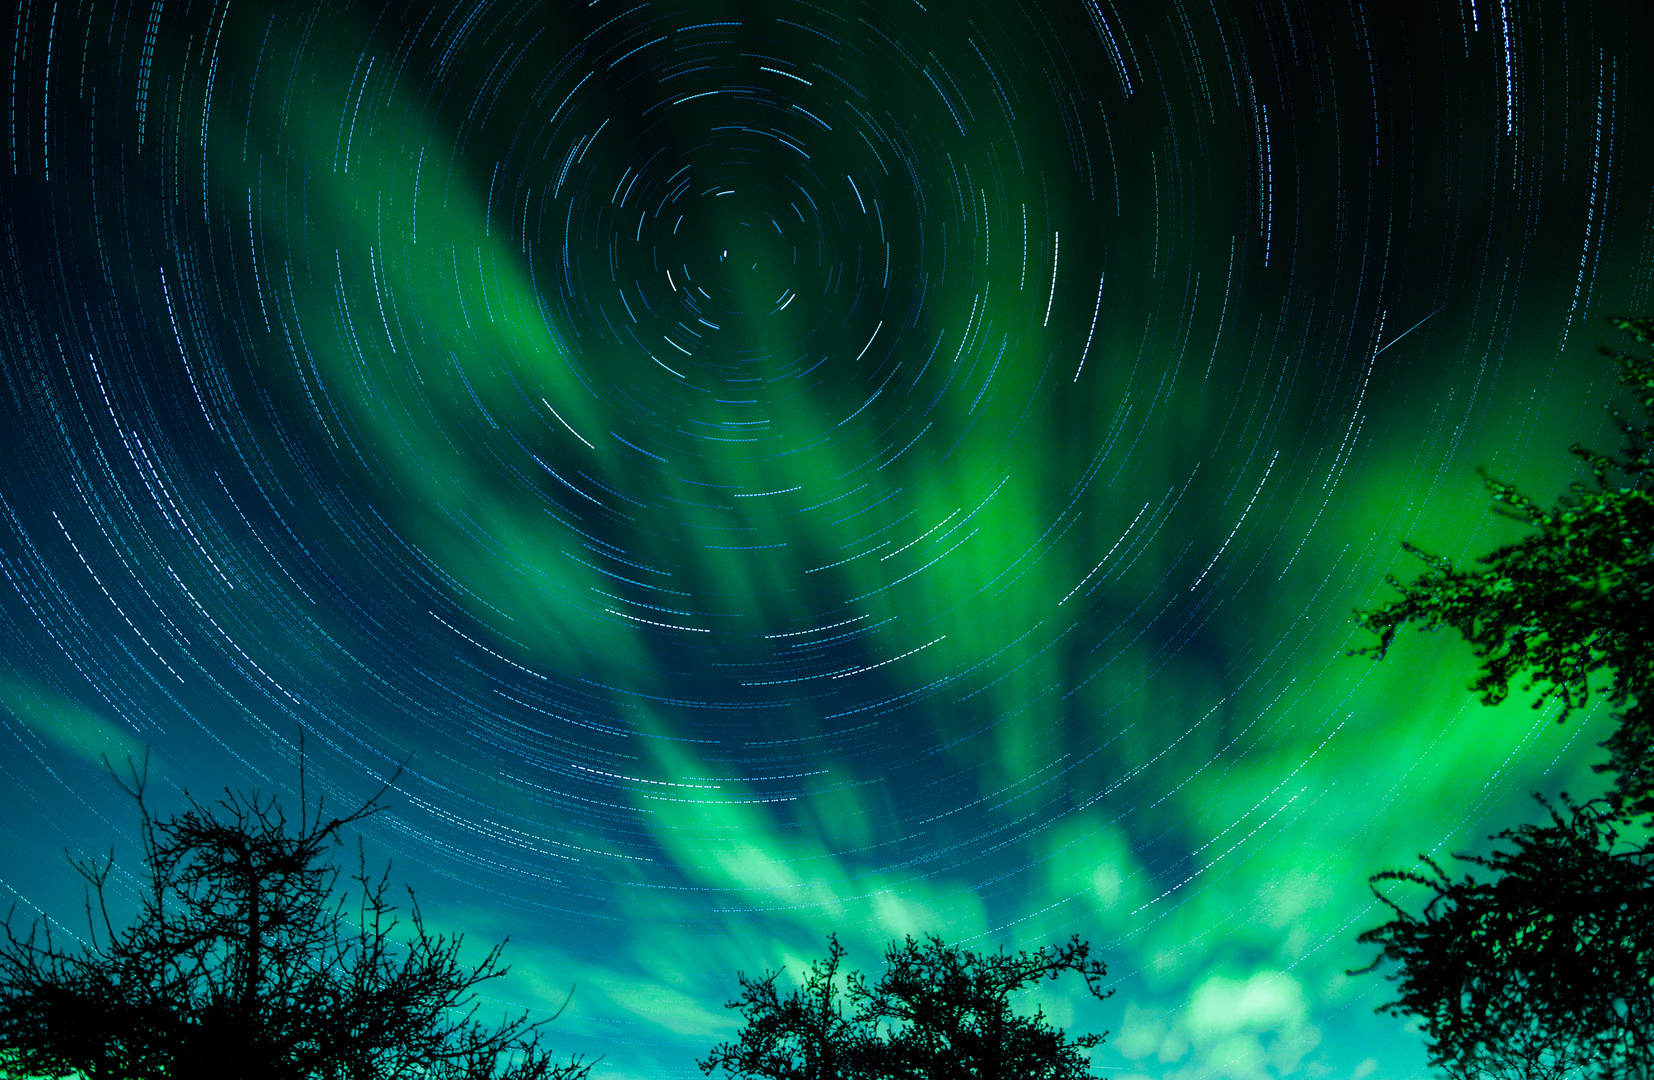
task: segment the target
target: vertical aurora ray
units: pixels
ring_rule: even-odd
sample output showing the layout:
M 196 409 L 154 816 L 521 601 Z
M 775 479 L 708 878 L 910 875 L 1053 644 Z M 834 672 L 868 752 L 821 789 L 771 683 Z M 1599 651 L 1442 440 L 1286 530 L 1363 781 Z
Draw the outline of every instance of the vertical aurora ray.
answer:
M 1290 5 L 709 3 L 373 6 L 93 1 L 20 5 L 11 26 L 0 406 L 10 467 L 0 474 L 0 712 L 9 822 L 0 880 L 25 909 L 79 910 L 58 850 L 100 851 L 130 827 L 97 758 L 149 746 L 165 787 L 293 789 L 300 734 L 330 800 L 361 797 L 413 755 L 369 848 L 394 853 L 434 922 L 513 942 L 512 1001 L 551 1008 L 578 982 L 558 1043 L 604 1055 L 607 1076 L 681 1076 L 723 1034 L 733 971 L 807 962 L 835 929 L 864 964 L 890 936 L 931 930 L 980 946 L 1030 946 L 1080 932 L 1107 957 L 1121 993 L 1100 1011 L 1058 986 L 1043 1002 L 1057 1022 L 1114 1029 L 1098 1070 L 1115 1077 L 1420 1076 L 1418 1039 L 1368 1015 L 1383 986 L 1351 978 L 1370 871 L 1466 844 L 1523 816 L 1528 788 L 1586 790 L 1603 718 L 1561 728 L 1520 706 L 1475 706 L 1464 651 L 1435 637 L 1408 643 L 1381 668 L 1348 659 L 1351 607 L 1372 603 L 1404 537 L 1451 554 L 1481 551 L 1510 534 L 1478 498 L 1475 464 L 1547 494 L 1565 484 L 1569 442 L 1609 443 L 1602 315 L 1650 307 L 1646 74 L 1629 49 L 1649 28 L 1634 5 L 1462 4 L 1411 17 Z

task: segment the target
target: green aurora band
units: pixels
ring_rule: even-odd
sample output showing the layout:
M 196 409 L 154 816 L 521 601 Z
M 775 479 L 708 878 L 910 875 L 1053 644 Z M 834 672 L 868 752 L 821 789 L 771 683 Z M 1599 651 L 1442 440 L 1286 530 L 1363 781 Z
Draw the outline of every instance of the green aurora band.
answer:
M 1355 658 L 1351 609 L 1375 603 L 1406 539 L 1463 557 L 1516 535 L 1485 507 L 1476 464 L 1545 498 L 1571 481 L 1567 444 L 1611 444 L 1605 314 L 1650 309 L 1654 244 L 1636 5 L 1472 4 L 1409 17 L 1351 8 L 1115 2 L 472 4 L 451 7 L 35 0 L 16 16 L 6 224 L 3 424 L 13 464 L 0 479 L 6 887 L 27 911 L 73 920 L 79 893 L 58 852 L 132 851 L 132 818 L 98 761 L 149 752 L 166 792 L 258 786 L 296 799 L 299 740 L 331 803 L 363 798 L 409 761 L 366 843 L 415 885 L 430 923 L 510 945 L 502 1001 L 551 1011 L 577 983 L 556 1044 L 604 1056 L 602 1078 L 698 1077 L 693 1060 L 731 1032 L 734 972 L 807 965 L 836 931 L 865 966 L 891 937 L 932 932 L 976 948 L 1033 947 L 1080 933 L 1103 953 L 1120 992 L 1102 1007 L 1060 982 L 1037 996 L 1055 1023 L 1116 1032 L 1095 1054 L 1100 1074 L 1131 1078 L 1423 1075 L 1420 1039 L 1371 1011 L 1386 992 L 1353 938 L 1380 918 L 1365 876 L 1532 817 L 1529 789 L 1591 794 L 1604 715 L 1560 727 L 1522 702 L 1480 707 L 1458 642 L 1407 638 L 1380 667 Z

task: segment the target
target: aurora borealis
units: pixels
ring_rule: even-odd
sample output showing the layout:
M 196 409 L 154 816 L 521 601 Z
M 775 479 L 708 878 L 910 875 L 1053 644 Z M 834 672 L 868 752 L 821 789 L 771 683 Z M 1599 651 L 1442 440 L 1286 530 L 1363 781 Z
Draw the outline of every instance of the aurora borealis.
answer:
M 733 1031 L 734 972 L 807 964 L 836 930 L 859 967 L 900 934 L 932 932 L 981 950 L 1089 938 L 1119 991 L 1102 1007 L 1060 982 L 1036 997 L 1058 1024 L 1114 1032 L 1094 1056 L 1100 1075 L 1130 1078 L 1423 1076 L 1421 1039 L 1373 1010 L 1387 992 L 1354 937 L 1381 918 L 1365 877 L 1534 817 L 1528 790 L 1593 793 L 1603 715 L 1559 726 L 1521 700 L 1483 709 L 1459 642 L 1406 634 L 1382 666 L 1358 659 L 1351 611 L 1384 598 L 1383 573 L 1412 574 L 1399 541 L 1466 558 L 1516 534 L 1485 506 L 1477 465 L 1547 500 L 1573 479 L 1569 443 L 1613 447 L 1606 316 L 1654 309 L 1654 163 L 1649 156 L 1648 10 L 1632 0 L 1446 0 L 1436 5 L 1130 0 L 298 3 L 227 0 L 23 0 L 11 15 L 0 265 L 0 749 L 4 900 L 79 928 L 80 888 L 61 853 L 133 852 L 134 813 L 98 761 L 150 750 L 157 802 L 255 785 L 296 805 L 301 735 L 313 792 L 345 806 L 407 767 L 364 837 L 370 863 L 391 859 L 433 925 L 511 944 L 497 1002 L 549 1011 L 578 986 L 550 1041 L 597 1056 L 599 1078 L 699 1077 L 693 1060 Z

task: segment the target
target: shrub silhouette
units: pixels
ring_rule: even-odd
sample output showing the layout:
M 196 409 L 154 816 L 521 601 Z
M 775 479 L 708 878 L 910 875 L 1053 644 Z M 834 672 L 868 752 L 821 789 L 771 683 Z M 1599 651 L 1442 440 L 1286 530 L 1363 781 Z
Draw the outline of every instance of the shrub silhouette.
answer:
M 1076 936 L 1065 944 L 1030 952 L 981 954 L 948 945 L 933 935 L 921 943 L 910 937 L 886 947 L 884 975 L 872 986 L 861 972 L 840 973 L 845 952 L 835 936 L 830 936 L 828 957 L 811 965 L 800 988 L 783 997 L 775 985 L 779 972 L 755 978 L 738 972 L 742 995 L 726 1007 L 740 1010 L 747 1021 L 736 1042 L 719 1044 L 699 1065 L 707 1074 L 720 1067 L 732 1076 L 770 1080 L 1087 1080 L 1092 1076 L 1084 1050 L 1102 1043 L 1104 1034 L 1088 1034 L 1072 1039 L 1049 1023 L 1041 1009 L 1027 1017 L 1012 1012 L 1009 999 L 1017 991 L 1067 971 L 1082 975 L 1091 994 L 1102 1001 L 1114 993 L 1100 986 L 1107 969 L 1101 961 L 1089 959 L 1089 945 Z
M 584 1080 L 591 1068 L 578 1057 L 558 1065 L 539 1044 L 541 1021 L 531 1022 L 527 1013 L 491 1026 L 476 1020 L 475 988 L 504 974 L 498 945 L 474 969 L 458 962 L 462 938 L 429 933 L 411 893 L 408 921 L 398 919 L 386 872 L 370 876 L 360 849 L 351 888 L 339 889 L 340 870 L 328 856 L 346 828 L 380 811 L 384 790 L 352 813 L 324 820 L 322 804 L 305 804 L 301 764 L 301 817 L 291 824 L 273 797 L 229 792 L 209 806 L 190 797 L 183 812 L 158 819 L 145 802 L 147 761 L 120 784 L 138 804 L 147 881 L 135 920 L 118 930 L 108 910 L 112 859 L 74 863 L 87 883 L 88 946 L 74 951 L 61 948 L 49 920 L 20 931 L 8 914 L 0 947 L 0 1075 L 63 1077 L 79 1074 L 92 1080 L 366 1080 L 411 1076 L 442 1080 Z

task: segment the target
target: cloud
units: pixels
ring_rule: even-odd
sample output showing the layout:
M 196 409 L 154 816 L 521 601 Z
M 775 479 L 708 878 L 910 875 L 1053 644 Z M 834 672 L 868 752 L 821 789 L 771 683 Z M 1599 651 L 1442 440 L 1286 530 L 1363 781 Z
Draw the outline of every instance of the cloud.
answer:
M 1274 1080 L 1300 1072 L 1305 1057 L 1321 1043 L 1321 1031 L 1309 1021 L 1310 1004 L 1299 982 L 1285 973 L 1264 970 L 1241 979 L 1215 973 L 1194 986 L 1182 1008 L 1167 1014 L 1129 1003 L 1114 1050 L 1143 1068 L 1152 1068 L 1154 1063 L 1172 1067 L 1162 1072 L 1163 1080 L 1192 1080 L 1197 1077 L 1237 1080 Z
M 715 1012 L 705 1007 L 701 1000 L 682 991 L 653 982 L 642 980 L 620 980 L 611 978 L 609 985 L 602 988 L 608 999 L 621 1010 L 680 1035 L 702 1038 L 708 1033 L 729 1030 L 735 1022 L 729 1016 Z
M 1187 1012 L 1191 1026 L 1198 1035 L 1224 1037 L 1243 1031 L 1268 1030 L 1304 1017 L 1307 1013 L 1307 1005 L 1301 988 L 1295 980 L 1283 974 L 1259 973 L 1244 981 L 1218 976 L 1211 977 L 1198 987 L 1192 996 Z
M 129 757 L 140 758 L 144 749 L 129 733 L 73 700 L 21 680 L 0 680 L 0 704 L 39 737 L 69 752 L 93 762 L 100 762 L 104 757 L 117 764 Z

